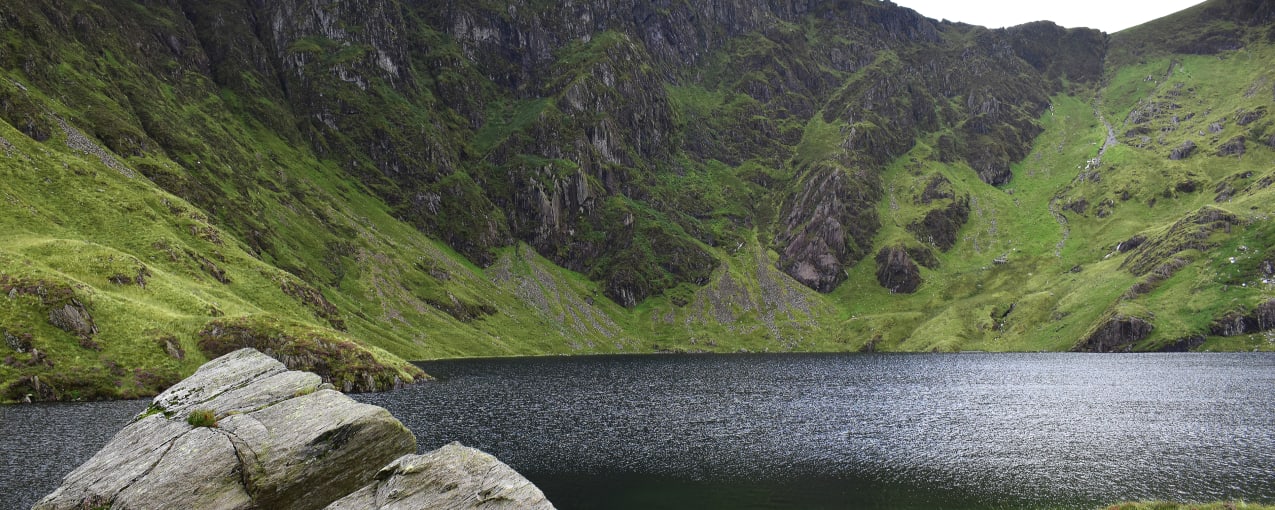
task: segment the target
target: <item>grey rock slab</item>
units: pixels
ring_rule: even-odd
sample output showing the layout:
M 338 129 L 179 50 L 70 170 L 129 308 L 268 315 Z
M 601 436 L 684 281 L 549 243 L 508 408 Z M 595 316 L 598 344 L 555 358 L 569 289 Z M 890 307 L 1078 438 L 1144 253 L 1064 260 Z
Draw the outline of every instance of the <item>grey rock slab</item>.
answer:
M 154 398 L 153 404 L 171 415 L 184 417 L 192 409 L 198 407 L 224 393 L 245 387 L 264 377 L 286 372 L 286 367 L 280 362 L 253 349 L 240 349 L 220 357 L 205 364 L 189 377 L 177 383 Z
M 226 416 L 259 410 L 294 397 L 315 392 L 322 383 L 321 377 L 309 372 L 287 371 L 262 377 L 251 384 L 229 390 L 209 400 L 199 403 L 193 403 L 181 412 L 173 413 L 173 417 L 185 418 L 193 408 L 212 409 L 219 419 Z
M 404 454 L 415 452 L 417 447 L 414 435 L 387 411 L 377 406 L 359 403 L 336 391 L 323 390 L 295 398 L 254 412 L 229 416 L 220 423 L 220 427 L 245 445 L 258 466 L 249 468 L 249 482 L 255 501 L 264 508 L 286 507 L 297 509 L 320 508 L 368 483 L 377 472 L 377 468 Z
M 552 510 L 553 506 L 536 486 L 505 464 L 486 452 L 452 443 L 423 455 L 407 455 L 399 458 L 376 474 L 375 481 L 344 498 L 329 505 L 326 510 L 459 510 L 476 509 L 513 510 L 517 509 Z
M 244 510 L 255 507 L 252 499 L 245 489 L 235 446 L 227 434 L 216 429 L 200 427 L 190 430 L 175 440 L 144 479 L 127 487 L 116 496 L 112 506 L 116 508 L 138 509 L 153 508 L 188 509 L 223 509 Z
M 66 509 L 97 506 L 87 502 L 107 503 L 136 480 L 143 478 L 151 471 L 170 447 L 176 437 L 190 430 L 190 426 L 183 422 L 170 421 L 161 415 L 151 415 L 129 425 L 114 436 L 102 450 L 66 476 L 61 486 L 34 506 L 34 510 Z

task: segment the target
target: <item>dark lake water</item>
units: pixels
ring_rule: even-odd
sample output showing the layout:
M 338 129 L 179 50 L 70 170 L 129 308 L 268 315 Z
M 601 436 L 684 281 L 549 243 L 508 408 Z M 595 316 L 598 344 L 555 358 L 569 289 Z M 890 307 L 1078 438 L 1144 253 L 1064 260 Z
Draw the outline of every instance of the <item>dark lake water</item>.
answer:
M 59 486 L 63 477 L 80 464 L 89 459 L 138 413 L 145 409 L 149 401 L 120 401 L 71 403 L 44 403 L 0 406 L 0 510 L 28 509 L 44 496 Z
M 441 380 L 392 393 L 359 395 L 355 398 L 388 408 L 416 433 L 423 452 L 454 440 L 491 452 L 536 482 L 561 510 L 596 509 L 1088 508 L 1127 499 L 1234 500 L 1275 503 L 1275 354 L 935 354 L 879 355 L 711 355 L 490 359 L 421 363 Z M 56 486 L 62 475 L 97 450 L 144 402 L 0 407 L 0 508 L 24 508 Z

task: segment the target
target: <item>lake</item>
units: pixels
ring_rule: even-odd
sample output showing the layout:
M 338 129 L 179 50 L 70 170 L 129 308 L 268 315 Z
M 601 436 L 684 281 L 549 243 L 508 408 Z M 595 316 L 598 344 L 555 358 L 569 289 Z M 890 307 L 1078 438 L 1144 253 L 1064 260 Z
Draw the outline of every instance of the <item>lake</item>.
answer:
M 462 360 L 420 363 L 440 380 L 391 393 L 356 395 L 359 400 L 386 407 L 414 431 L 424 451 L 454 440 L 493 453 L 537 483 L 560 509 L 686 508 L 798 509 L 835 508 L 1087 508 L 1128 499 L 1233 500 L 1275 503 L 1275 354 L 927 354 L 642 355 Z M 14 406 L 0 408 L 1 507 L 25 507 L 56 486 L 60 477 L 100 447 L 144 402 Z

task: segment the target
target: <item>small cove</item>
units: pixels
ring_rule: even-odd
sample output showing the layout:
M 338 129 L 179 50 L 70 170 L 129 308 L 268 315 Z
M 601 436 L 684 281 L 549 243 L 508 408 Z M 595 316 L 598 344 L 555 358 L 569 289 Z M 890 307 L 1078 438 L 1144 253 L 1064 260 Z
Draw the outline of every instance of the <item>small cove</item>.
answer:
M 845 354 L 600 356 L 457 360 L 420 363 L 440 380 L 391 393 L 356 395 L 358 400 L 384 406 L 415 432 L 423 451 L 455 440 L 493 453 L 542 487 L 560 509 L 629 508 L 1090 508 L 1116 500 L 1143 499 L 1275 501 L 1275 354 Z M 7 406 L 0 408 L 1 508 L 26 508 L 57 485 L 60 478 L 93 453 L 146 404 L 142 401 Z

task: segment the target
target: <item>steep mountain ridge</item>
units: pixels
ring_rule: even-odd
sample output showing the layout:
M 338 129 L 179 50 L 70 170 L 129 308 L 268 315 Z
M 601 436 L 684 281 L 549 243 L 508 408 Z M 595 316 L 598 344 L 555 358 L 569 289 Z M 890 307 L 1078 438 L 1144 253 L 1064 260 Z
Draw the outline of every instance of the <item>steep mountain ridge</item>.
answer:
M 1266 216 L 1272 141 L 1266 111 L 1275 104 L 1270 9 L 1262 1 L 1218 0 L 1113 36 L 1041 22 L 999 30 L 931 20 L 888 2 L 436 2 L 286 0 L 281 2 L 68 0 L 0 7 L 0 112 L 6 171 L 0 323 L 11 350 L 0 369 L 8 399 L 146 395 L 223 350 L 249 344 L 358 389 L 384 387 L 418 376 L 398 360 L 445 356 L 666 350 L 990 350 L 1269 347 L 1259 325 L 1260 305 L 1271 297 Z

